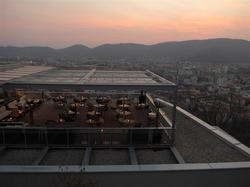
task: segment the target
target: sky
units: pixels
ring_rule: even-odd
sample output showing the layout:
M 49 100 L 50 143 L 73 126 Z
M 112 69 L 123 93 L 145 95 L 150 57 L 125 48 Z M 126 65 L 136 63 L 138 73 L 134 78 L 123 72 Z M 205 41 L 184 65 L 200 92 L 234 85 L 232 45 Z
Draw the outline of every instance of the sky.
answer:
M 90 47 L 94 47 L 106 43 L 132 43 L 153 44 L 168 41 L 177 41 L 195 39 L 220 38 L 237 38 L 250 40 L 250 0 L 0 0 L 0 46 L 14 45 L 17 46 L 48 46 L 56 48 L 66 47 L 75 44 L 82 44 Z

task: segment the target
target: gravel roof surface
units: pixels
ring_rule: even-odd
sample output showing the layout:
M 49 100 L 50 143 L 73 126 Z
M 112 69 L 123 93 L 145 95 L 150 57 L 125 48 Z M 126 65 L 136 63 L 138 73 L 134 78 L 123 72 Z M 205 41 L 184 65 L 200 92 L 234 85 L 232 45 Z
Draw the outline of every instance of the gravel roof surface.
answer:
M 39 149 L 6 149 L 0 156 L 0 165 L 31 165 L 36 158 L 38 157 L 41 150 Z
M 171 151 L 172 150 L 164 149 L 159 150 L 147 149 L 138 149 L 140 150 L 136 150 L 136 154 L 139 164 L 171 164 L 177 163 L 177 162 L 174 156 Z
M 104 150 L 104 149 L 102 150 L 92 150 L 90 161 L 90 165 L 123 165 L 130 164 L 130 162 L 129 153 L 127 149 L 121 150 L 123 149 L 114 150 L 116 149 L 108 149 Z
M 200 163 L 223 162 L 229 162 L 250 161 L 250 159 L 237 150 L 231 147 L 227 144 L 214 135 L 208 130 L 204 128 L 196 122 L 177 111 L 176 126 L 176 139 L 175 143 L 176 147 L 186 162 L 191 163 Z M 170 106 L 163 109 L 170 114 L 171 114 Z M 172 115 L 167 115 L 170 117 Z
M 41 165 L 80 165 L 84 157 L 84 149 L 55 149 L 53 150 L 49 150 L 47 154 L 45 156 L 41 163 Z

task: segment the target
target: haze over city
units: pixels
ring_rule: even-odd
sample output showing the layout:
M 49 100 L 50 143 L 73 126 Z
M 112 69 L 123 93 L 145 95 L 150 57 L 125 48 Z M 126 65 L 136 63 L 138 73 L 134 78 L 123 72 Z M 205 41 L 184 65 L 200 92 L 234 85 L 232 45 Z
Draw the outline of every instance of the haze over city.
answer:
M 106 43 L 132 43 L 153 44 L 168 41 L 175 41 L 195 39 L 218 38 L 237 38 L 250 40 L 250 1 L 246 0 L 223 0 L 219 1 L 215 0 L 206 1 L 198 0 L 181 0 L 177 1 L 167 0 L 70 0 L 56 0 L 52 1 L 48 0 L 0 0 L 0 23 L 1 27 L 0 38 L 0 46 L 48 46 L 57 48 L 66 47 L 71 45 L 80 43 L 92 47 Z

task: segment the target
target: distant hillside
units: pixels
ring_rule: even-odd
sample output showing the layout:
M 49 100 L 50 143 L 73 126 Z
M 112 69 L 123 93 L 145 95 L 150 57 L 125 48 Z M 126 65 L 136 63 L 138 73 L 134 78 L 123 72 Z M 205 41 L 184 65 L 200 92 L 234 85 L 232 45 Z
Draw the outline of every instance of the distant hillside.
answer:
M 63 57 L 73 57 L 71 56 L 80 57 L 85 56 L 89 54 L 91 50 L 91 49 L 83 45 L 78 45 L 80 44 L 69 47 L 57 50 L 55 50 L 55 54 L 53 55 L 59 55 Z
M 206 40 L 195 40 L 176 42 L 169 42 L 161 43 L 153 45 L 146 45 L 126 43 L 122 44 L 107 44 L 103 45 L 93 48 L 89 48 L 83 45 L 76 45 L 62 49 L 54 49 L 47 47 L 0 47 L 0 56 L 5 57 L 36 57 L 40 58 L 57 57 L 73 57 L 77 58 L 86 57 L 91 57 L 120 58 L 124 58 L 129 57 L 133 58 L 140 57 L 147 57 L 154 58 L 167 57 L 168 59 L 179 60 L 186 60 L 206 62 L 234 63 L 241 62 L 250 62 L 250 41 L 245 40 L 233 39 L 210 39 Z

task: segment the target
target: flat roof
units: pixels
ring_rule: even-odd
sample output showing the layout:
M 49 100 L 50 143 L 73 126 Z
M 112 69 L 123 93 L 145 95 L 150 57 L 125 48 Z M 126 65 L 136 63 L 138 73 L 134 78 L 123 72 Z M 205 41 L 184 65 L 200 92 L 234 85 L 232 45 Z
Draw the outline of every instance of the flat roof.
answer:
M 92 70 L 59 69 L 53 68 L 55 69 L 48 69 L 47 71 L 39 72 L 31 75 L 19 77 L 20 72 L 15 72 L 17 73 L 12 75 L 17 77 L 10 79 L 6 79 L 6 87 L 11 88 L 23 88 L 27 87 L 37 89 L 55 89 L 57 88 L 62 89 L 73 88 L 95 90 L 101 89 L 102 90 L 121 90 L 119 89 L 128 90 L 163 90 L 169 88 L 175 87 L 175 84 L 152 72 L 148 70 L 142 71 L 108 71 L 92 69 Z
M 163 84 L 166 85 L 174 85 L 173 83 L 147 70 L 145 71 L 101 71 L 93 69 L 91 70 L 76 70 L 56 69 L 52 69 L 52 70 L 39 73 L 23 77 L 10 81 L 10 83 L 40 83 L 47 84 L 54 83 L 61 84 L 65 83 L 78 84 L 130 84 L 157 85 Z M 14 76 L 17 76 L 21 73 L 12 71 Z M 4 76 L 6 75 L 1 75 Z
M 188 163 L 207 163 L 230 162 L 241 162 L 250 161 L 250 155 L 249 153 L 250 149 L 245 146 L 237 140 L 232 137 L 225 132 L 217 132 L 218 130 L 217 128 L 208 124 L 205 126 L 203 121 L 197 118 L 198 120 L 194 119 L 196 117 L 184 110 L 177 106 L 176 128 L 175 141 L 175 145 L 185 161 Z M 168 115 L 171 120 L 172 106 L 168 107 L 164 107 L 163 109 Z
M 13 68 L 15 69 L 10 69 L 2 71 L 0 70 L 1 71 L 0 76 L 0 81 L 10 81 L 10 80 L 19 78 L 30 75 L 36 73 L 49 70 L 50 69 L 52 69 L 52 67 L 42 66 L 22 66 L 24 67 Z

